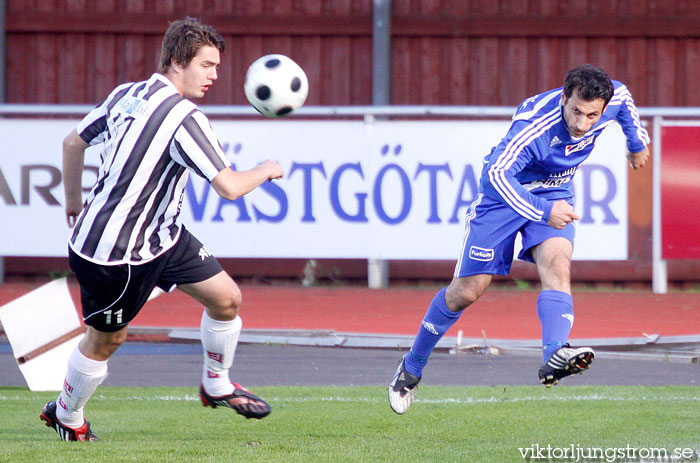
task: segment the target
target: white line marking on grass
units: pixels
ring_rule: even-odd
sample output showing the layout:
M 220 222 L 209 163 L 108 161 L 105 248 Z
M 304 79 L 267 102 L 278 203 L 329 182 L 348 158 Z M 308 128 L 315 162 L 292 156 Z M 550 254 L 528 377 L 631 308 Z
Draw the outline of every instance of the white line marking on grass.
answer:
M 133 396 L 122 399 L 116 399 L 117 400 L 125 400 L 148 401 L 198 401 L 200 400 L 199 396 L 191 395 L 180 396 L 172 395 L 158 395 L 156 396 Z M 100 395 L 100 399 L 116 400 L 107 396 Z
M 558 402 L 601 401 L 613 401 L 618 402 L 651 400 L 649 401 L 672 402 L 676 401 L 689 402 L 695 402 L 700 401 L 700 397 L 652 397 L 648 396 L 634 397 L 614 397 L 599 395 L 585 395 L 583 396 L 557 397 L 526 396 L 522 397 L 469 397 L 453 398 L 431 399 L 415 399 L 415 403 L 438 404 L 460 404 L 511 403 L 537 401 L 542 402 L 547 402 L 554 401 Z M 308 397 L 304 398 L 282 397 L 269 398 L 269 402 L 286 402 L 293 403 L 316 402 L 354 402 L 383 403 L 387 399 L 375 397 L 352 398 L 344 397 Z
M 415 399 L 416 403 L 437 404 L 469 404 L 512 403 L 536 401 L 541 402 L 570 402 L 593 401 L 607 401 L 620 402 L 635 401 L 680 402 L 700 402 L 700 396 L 688 397 L 646 396 L 648 395 L 626 397 L 616 396 L 609 396 L 598 394 L 563 396 L 532 396 L 510 397 L 497 396 L 485 397 L 449 397 L 438 399 Z M 352 397 L 328 396 L 326 397 L 277 397 L 267 398 L 268 402 L 293 403 L 327 402 L 350 403 L 364 402 L 369 403 L 382 403 L 387 400 L 383 397 Z M 156 401 L 160 402 L 181 401 L 200 401 L 199 396 L 187 394 L 182 396 L 176 395 L 157 395 L 153 396 L 141 395 L 134 395 L 126 397 L 118 397 L 96 394 L 93 398 L 100 400 L 115 401 Z M 21 395 L 0 395 L 0 401 L 24 401 L 31 402 L 36 401 L 36 397 Z

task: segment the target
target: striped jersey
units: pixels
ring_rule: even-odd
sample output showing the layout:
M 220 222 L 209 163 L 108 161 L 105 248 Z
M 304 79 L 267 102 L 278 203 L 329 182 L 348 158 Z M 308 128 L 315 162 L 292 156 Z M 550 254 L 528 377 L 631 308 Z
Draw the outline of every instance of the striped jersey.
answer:
M 631 153 L 642 151 L 649 143 L 649 135 L 642 125 L 631 95 L 626 86 L 613 80 L 614 94 L 598 122 L 582 138 L 574 138 L 570 135 L 563 117 L 563 107 L 561 103 L 562 87 L 526 99 L 517 109 L 507 134 L 485 159 L 480 184 L 480 192 L 507 204 L 523 217 L 535 221 L 548 221 L 552 206 L 552 200 L 573 198 L 572 180 L 577 168 L 590 154 L 597 138 L 604 129 L 615 122 L 620 124 L 627 140 L 627 147 Z
M 155 73 L 146 81 L 119 85 L 104 102 L 87 114 L 77 127 L 77 132 L 86 143 L 93 145 L 103 143 L 97 181 L 88 195 L 69 242 L 73 251 L 88 260 L 102 264 L 113 265 L 126 263 L 138 264 L 150 261 L 169 249 L 178 239 L 181 227 L 179 212 L 190 170 L 210 181 L 221 171 L 230 165 L 208 120 L 193 103 L 181 96 L 173 84 L 163 75 Z

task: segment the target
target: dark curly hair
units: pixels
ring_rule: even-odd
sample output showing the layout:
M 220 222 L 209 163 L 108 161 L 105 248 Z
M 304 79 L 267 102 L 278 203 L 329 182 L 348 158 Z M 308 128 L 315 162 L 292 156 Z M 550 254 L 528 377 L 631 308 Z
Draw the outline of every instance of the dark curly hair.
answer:
M 614 94 L 614 88 L 611 79 L 605 71 L 590 64 L 585 64 L 570 70 L 566 75 L 563 92 L 566 98 L 570 98 L 574 90 L 578 90 L 579 97 L 586 101 L 591 101 L 599 98 L 604 100 L 606 106 Z
M 209 45 L 217 48 L 220 53 L 224 51 L 225 45 L 223 37 L 210 26 L 202 24 L 199 20 L 188 17 L 183 19 L 174 21 L 170 25 L 163 38 L 160 58 L 158 68 L 159 73 L 165 73 L 169 70 L 172 60 L 185 68 L 197 53 L 202 46 Z

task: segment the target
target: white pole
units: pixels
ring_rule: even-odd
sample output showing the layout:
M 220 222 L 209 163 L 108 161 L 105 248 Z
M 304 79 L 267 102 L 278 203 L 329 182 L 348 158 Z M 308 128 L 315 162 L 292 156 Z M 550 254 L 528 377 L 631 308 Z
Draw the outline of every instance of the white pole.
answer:
M 368 261 L 368 287 L 371 289 L 383 289 L 388 288 L 389 280 L 388 263 L 386 260 L 369 258 Z
M 653 140 L 652 177 L 652 288 L 654 293 L 661 294 L 666 294 L 668 285 L 666 261 L 662 259 L 661 211 L 661 176 L 662 148 L 661 144 L 662 116 L 654 116 L 653 121 Z

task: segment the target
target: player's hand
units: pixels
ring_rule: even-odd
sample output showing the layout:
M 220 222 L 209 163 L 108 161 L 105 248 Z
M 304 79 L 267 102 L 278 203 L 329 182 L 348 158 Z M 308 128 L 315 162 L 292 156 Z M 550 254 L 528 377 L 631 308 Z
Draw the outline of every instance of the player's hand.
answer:
M 575 220 L 579 220 L 581 218 L 574 211 L 572 206 L 566 200 L 558 200 L 553 203 L 553 206 L 547 223 L 555 229 L 562 229 Z
M 629 161 L 632 168 L 636 170 L 644 166 L 649 158 L 650 152 L 647 145 L 642 151 L 635 153 L 628 152 L 627 157 Z
M 67 223 L 70 229 L 75 226 L 77 218 L 82 210 L 82 204 L 78 203 L 78 205 L 71 205 L 70 201 L 66 206 L 65 210 Z
M 263 167 L 267 169 L 268 175 L 268 181 L 273 181 L 271 180 L 282 178 L 283 176 L 283 171 L 280 165 L 277 161 L 266 160 L 261 163 Z
M 68 227 L 72 229 L 75 225 L 77 217 L 77 214 L 71 213 L 66 213 L 66 218 Z

